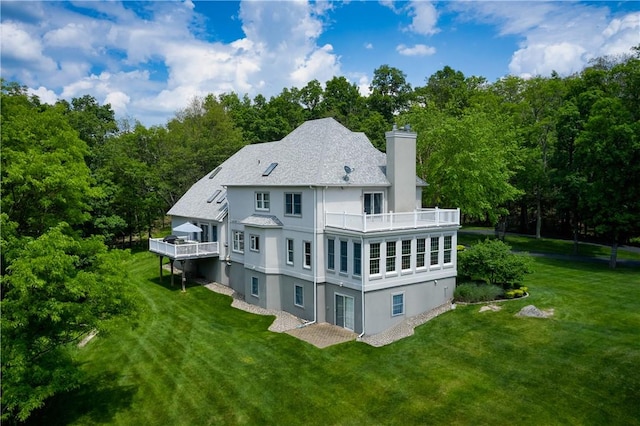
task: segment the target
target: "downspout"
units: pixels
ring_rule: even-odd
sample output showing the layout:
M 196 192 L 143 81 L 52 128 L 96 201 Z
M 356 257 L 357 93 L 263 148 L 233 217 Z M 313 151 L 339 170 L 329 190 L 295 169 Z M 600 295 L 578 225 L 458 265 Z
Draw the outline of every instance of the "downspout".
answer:
M 318 310 L 317 299 L 317 270 L 318 266 L 317 233 L 317 187 L 315 190 L 313 186 L 309 186 L 310 189 L 314 190 L 314 203 L 313 210 L 314 214 L 313 229 L 313 263 L 312 267 L 313 275 L 314 297 L 314 318 L 312 321 L 305 323 L 299 327 L 305 327 L 317 323 L 317 314 Z
M 361 265 L 360 270 L 361 268 L 361 292 L 362 326 L 362 331 L 357 338 L 362 338 L 365 333 L 365 297 L 364 288 L 365 280 L 364 257 L 364 239 L 362 235 L 360 238 L 361 250 L 360 261 Z

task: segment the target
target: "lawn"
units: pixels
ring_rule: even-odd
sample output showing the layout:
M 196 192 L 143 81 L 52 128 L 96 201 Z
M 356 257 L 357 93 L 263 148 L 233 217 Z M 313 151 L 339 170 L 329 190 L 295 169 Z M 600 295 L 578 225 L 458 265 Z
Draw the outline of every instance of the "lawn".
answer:
M 157 258 L 147 253 L 136 253 L 130 263 L 131 283 L 138 288 L 146 308 L 136 326 L 127 325 L 108 336 L 99 336 L 76 353 L 88 378 L 82 388 L 55 398 L 31 422 L 35 424 L 202 425 L 209 424 L 406 424 L 640 424 L 640 270 L 624 267 L 611 272 L 605 265 L 586 263 L 568 265 L 556 260 L 535 258 L 536 272 L 525 279 L 532 295 L 526 299 L 504 303 L 502 311 L 478 313 L 478 306 L 461 306 L 417 328 L 415 335 L 379 349 L 355 341 L 320 350 L 290 336 L 266 331 L 272 318 L 253 315 L 230 307 L 230 298 L 191 284 L 185 294 L 158 281 Z M 542 309 L 555 308 L 552 319 L 518 318 L 513 315 L 529 303 Z
M 515 250 L 533 253 L 549 253 L 565 255 L 573 255 L 573 241 L 543 238 L 537 239 L 531 236 L 508 234 L 505 238 L 505 242 Z M 586 257 L 607 259 L 608 261 L 612 247 L 582 242 L 578 243 L 578 255 Z M 473 233 L 473 231 L 494 231 L 488 228 L 471 227 L 461 230 L 458 234 L 458 244 L 470 245 L 488 238 L 493 238 L 493 235 L 484 235 L 477 233 Z M 640 251 L 632 251 L 618 248 L 617 260 L 629 260 L 640 261 Z

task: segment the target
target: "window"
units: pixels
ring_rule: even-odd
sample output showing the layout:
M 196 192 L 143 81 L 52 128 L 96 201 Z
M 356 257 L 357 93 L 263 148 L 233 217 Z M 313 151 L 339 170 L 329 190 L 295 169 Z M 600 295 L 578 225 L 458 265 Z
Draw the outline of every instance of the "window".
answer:
M 245 252 L 244 251 L 244 233 L 241 231 L 233 231 L 233 245 L 232 247 L 233 251 L 241 253 Z
M 271 163 L 265 170 L 262 175 L 263 176 L 265 177 L 270 175 L 273 170 L 277 167 L 278 163 Z
M 430 249 L 431 247 L 430 256 L 430 265 L 438 265 L 439 261 L 439 238 L 437 237 L 432 237 L 430 243 Z
M 404 293 L 400 293 L 398 294 L 393 294 L 392 297 L 392 316 L 404 315 Z
M 258 277 L 251 277 L 251 295 L 257 297 L 259 297 L 259 281 Z
M 452 262 L 452 236 L 450 235 L 446 235 L 448 236 L 444 236 L 444 258 L 443 263 L 447 264 Z
M 285 193 L 285 215 L 292 216 L 301 216 L 301 193 Z
M 270 207 L 270 202 L 269 193 L 267 192 L 256 192 L 255 195 L 255 209 L 257 210 L 264 211 L 268 211 Z
M 395 241 L 391 242 L 386 242 L 386 272 L 394 272 L 396 269 L 396 242 Z
M 303 287 L 300 285 L 295 285 L 294 290 L 294 303 L 296 306 L 303 307 L 304 305 L 304 294 Z
M 250 235 L 250 250 L 253 251 L 259 252 L 260 248 L 260 237 L 257 235 Z
M 403 270 L 407 270 L 411 269 L 411 240 L 402 240 L 401 247 L 402 247 L 401 268 Z
M 211 241 L 216 242 L 218 241 L 217 226 L 213 225 L 212 224 L 211 230 L 212 236 Z
M 291 239 L 286 239 L 286 250 L 287 254 L 286 263 L 290 265 L 294 265 L 294 241 Z
M 353 245 L 353 275 L 360 276 L 361 274 L 361 243 L 359 242 L 354 242 Z
M 209 240 L 209 225 L 200 223 L 199 225 L 202 230 L 201 234 L 200 235 L 200 242 L 208 242 Z
M 416 240 L 417 242 L 416 267 L 417 268 L 425 267 L 426 242 L 426 238 L 419 238 Z
M 332 237 L 328 239 L 327 254 L 327 269 L 331 270 L 335 270 L 335 241 Z
M 370 275 L 380 274 L 380 243 L 370 243 L 369 266 L 369 271 Z
M 303 245 L 304 249 L 304 261 L 303 266 L 306 268 L 311 268 L 311 242 L 307 241 L 304 241 Z
M 206 201 L 207 203 L 211 203 L 222 191 L 219 189 L 218 188 Z
M 342 241 L 341 239 L 340 244 L 340 272 L 345 273 L 349 272 L 348 271 L 348 242 L 346 241 Z
M 367 214 L 382 214 L 382 193 L 379 192 L 375 193 L 364 193 L 364 212 Z

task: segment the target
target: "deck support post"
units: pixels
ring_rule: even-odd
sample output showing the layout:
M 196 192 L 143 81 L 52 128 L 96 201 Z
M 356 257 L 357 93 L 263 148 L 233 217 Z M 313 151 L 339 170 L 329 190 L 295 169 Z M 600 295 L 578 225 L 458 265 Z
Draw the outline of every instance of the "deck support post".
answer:
M 173 288 L 174 284 L 174 259 L 170 259 L 171 267 L 171 285 Z
M 186 277 L 185 266 L 185 261 L 183 260 L 181 260 L 182 277 L 181 282 L 182 280 L 182 291 L 185 292 L 186 290 Z

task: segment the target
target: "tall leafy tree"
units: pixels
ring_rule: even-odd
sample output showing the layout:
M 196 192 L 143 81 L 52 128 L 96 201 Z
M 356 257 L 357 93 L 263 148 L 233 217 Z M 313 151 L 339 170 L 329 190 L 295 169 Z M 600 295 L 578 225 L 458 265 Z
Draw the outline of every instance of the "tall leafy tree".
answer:
M 80 239 L 74 236 L 68 224 L 62 223 L 35 239 L 23 239 L 12 248 L 6 275 L 2 275 L 2 321 L 1 325 L 2 337 L 2 420 L 26 420 L 32 411 L 40 407 L 54 394 L 77 387 L 81 382 L 81 373 L 73 359 L 69 345 L 77 343 L 91 331 L 107 331 L 117 318 L 135 311 L 136 297 L 127 283 L 126 270 L 122 265 L 128 254 L 120 251 L 108 251 L 100 238 Z M 12 241 L 5 234 L 2 241 Z
M 72 225 L 79 225 L 89 220 L 90 199 L 99 195 L 99 190 L 93 186 L 90 171 L 85 162 L 85 157 L 89 151 L 87 144 L 78 137 L 78 133 L 70 126 L 60 105 L 54 106 L 41 105 L 37 99 L 28 97 L 25 88 L 2 84 L 2 109 L 0 113 L 2 148 L 2 185 L 0 189 L 2 211 L 8 214 L 17 225 L 19 235 L 39 235 L 62 220 Z
M 414 94 L 410 84 L 406 80 L 406 75 L 399 69 L 385 64 L 374 70 L 373 78 L 370 87 L 371 92 L 367 99 L 367 103 L 372 110 L 381 114 L 388 124 L 392 124 L 396 114 L 406 111 Z

